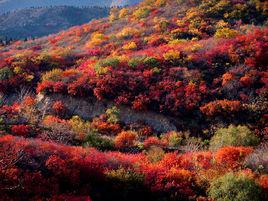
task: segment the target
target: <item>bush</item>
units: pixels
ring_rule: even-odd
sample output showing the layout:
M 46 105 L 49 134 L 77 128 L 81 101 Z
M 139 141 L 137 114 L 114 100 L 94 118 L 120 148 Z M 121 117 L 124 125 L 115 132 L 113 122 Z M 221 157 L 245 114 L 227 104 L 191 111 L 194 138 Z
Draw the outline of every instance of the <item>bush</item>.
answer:
M 45 74 L 42 75 L 42 81 L 52 81 L 56 82 L 57 81 L 61 81 L 61 77 L 63 72 L 63 70 L 59 69 L 54 69 L 50 71 L 45 73 Z
M 119 120 L 120 110 L 115 106 L 106 110 L 106 114 L 108 117 L 107 121 L 110 123 L 111 123 L 115 124 L 119 122 Z
M 114 148 L 114 144 L 112 140 L 107 137 L 104 137 L 98 134 L 97 132 L 93 131 L 86 136 L 85 143 L 83 145 L 87 147 L 94 147 L 100 150 L 113 150 Z
M 10 68 L 6 67 L 5 67 L 1 69 L 0 70 L 0 81 L 5 80 L 6 80 L 10 79 L 13 75 L 13 73 Z
M 218 29 L 215 34 L 215 37 L 218 38 L 233 38 L 239 34 L 240 33 L 236 30 L 231 29 L 227 28 L 220 28 L 222 29 Z
M 160 65 L 160 63 L 156 58 L 152 57 L 146 57 L 143 62 L 145 66 L 152 67 L 159 67 Z
M 140 8 L 136 10 L 133 14 L 135 17 L 135 18 L 140 19 L 145 18 L 150 14 L 150 10 L 147 8 Z
M 27 137 L 30 133 L 30 126 L 26 125 L 13 125 L 11 128 L 12 135 L 13 134 L 19 136 Z
M 208 116 L 218 116 L 216 115 L 223 116 L 228 116 L 233 113 L 235 113 L 241 111 L 242 107 L 240 101 L 224 100 L 217 100 L 208 103 L 200 107 L 201 112 Z
M 126 44 L 122 47 L 124 50 L 136 50 L 137 48 L 137 44 L 133 41 L 131 42 L 130 42 Z
M 163 54 L 164 59 L 172 64 L 177 64 L 180 59 L 181 55 L 181 53 L 179 51 L 175 50 L 169 50 L 169 51 Z
M 142 64 L 145 58 L 144 56 L 136 56 L 138 57 L 133 57 L 128 61 L 128 65 L 133 68 L 135 68 L 141 64 Z
M 244 175 L 236 175 L 232 173 L 228 173 L 223 176 L 213 181 L 209 190 L 209 196 L 215 200 L 220 201 L 257 201 L 262 200 L 262 191 L 261 187 L 257 184 L 256 184 L 254 180 L 248 178 Z
M 117 135 L 115 139 L 115 146 L 118 148 L 126 148 L 134 146 L 134 143 L 137 137 L 137 136 L 136 132 L 132 131 L 123 131 Z
M 216 150 L 221 147 L 228 146 L 254 146 L 258 144 L 259 140 L 246 126 L 237 126 L 231 125 L 227 128 L 221 128 L 217 130 L 215 134 L 212 138 L 210 142 L 210 149 L 212 150 Z
M 120 62 L 118 58 L 116 57 L 110 57 L 105 59 L 104 59 L 97 62 L 95 67 L 112 67 L 114 68 L 118 67 L 118 66 Z

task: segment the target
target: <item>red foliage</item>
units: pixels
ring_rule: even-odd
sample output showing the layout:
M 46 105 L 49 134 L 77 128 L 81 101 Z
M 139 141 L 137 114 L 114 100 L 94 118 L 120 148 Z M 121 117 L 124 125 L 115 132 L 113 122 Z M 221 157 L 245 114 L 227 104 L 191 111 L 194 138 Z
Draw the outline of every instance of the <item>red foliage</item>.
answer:
M 97 119 L 94 119 L 91 125 L 94 128 L 98 130 L 98 132 L 104 135 L 114 135 L 120 132 L 121 128 L 119 124 L 115 124 L 106 122 L 96 118 Z
M 63 102 L 61 101 L 55 101 L 52 106 L 52 109 L 58 114 L 63 114 L 66 110 L 66 108 Z
M 13 125 L 11 128 L 11 133 L 15 135 L 20 136 L 26 137 L 30 135 L 30 133 L 31 127 L 28 125 Z
M 268 175 L 262 175 L 259 179 L 259 183 L 263 189 L 267 192 L 267 196 L 268 194 Z
M 151 137 L 147 138 L 144 142 L 144 148 L 147 149 L 151 147 L 151 146 L 155 146 L 164 147 L 165 145 L 163 142 L 156 137 Z

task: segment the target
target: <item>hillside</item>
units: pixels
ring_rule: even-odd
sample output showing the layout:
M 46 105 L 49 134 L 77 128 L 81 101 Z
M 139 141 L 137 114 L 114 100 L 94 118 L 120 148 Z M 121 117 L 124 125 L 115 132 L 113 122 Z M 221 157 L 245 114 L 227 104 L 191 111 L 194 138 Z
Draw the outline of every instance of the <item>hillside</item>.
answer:
M 79 25 L 87 23 L 93 19 L 103 18 L 108 16 L 109 12 L 109 8 L 93 7 L 88 7 L 82 8 L 67 6 L 57 6 L 59 7 L 32 8 L 24 9 L 0 15 L 0 36 L 7 36 L 10 38 L 22 39 L 32 37 L 38 37 L 47 35 L 61 31 L 69 28 L 72 26 Z
M 97 201 L 107 200 L 186 201 L 190 200 L 205 201 L 237 200 L 260 201 L 268 199 L 268 120 L 268 77 L 267 73 L 268 59 L 268 5 L 266 1 L 252 0 L 145 0 L 137 5 L 126 8 L 112 8 L 109 17 L 100 19 L 34 40 L 24 41 L 16 41 L 0 48 L 0 149 L 0 197 L 4 200 L 90 200 Z
M 0 0 L 0 14 L 1 14 L 19 9 L 23 9 L 33 7 L 39 7 L 60 6 L 64 6 L 89 7 L 96 6 L 101 7 L 120 6 L 133 5 L 141 1 L 139 0 L 97 0 L 99 1 L 91 0 Z

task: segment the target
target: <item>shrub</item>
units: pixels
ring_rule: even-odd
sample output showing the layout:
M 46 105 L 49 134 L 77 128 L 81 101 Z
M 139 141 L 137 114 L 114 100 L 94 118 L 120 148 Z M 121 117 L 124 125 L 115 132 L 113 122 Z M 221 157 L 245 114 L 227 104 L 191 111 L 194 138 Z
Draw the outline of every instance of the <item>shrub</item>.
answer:
M 120 110 L 115 106 L 106 110 L 106 113 L 108 117 L 107 121 L 110 123 L 111 123 L 115 124 L 119 122 L 119 118 Z
M 63 115 L 65 113 L 66 109 L 66 108 L 63 102 L 61 101 L 55 101 L 52 106 L 53 110 L 57 113 L 55 114 Z
M 122 47 L 124 50 L 133 50 L 137 49 L 137 44 L 133 41 L 131 42 L 130 42 L 126 44 Z
M 30 126 L 26 125 L 14 125 L 11 127 L 11 131 L 14 135 L 26 137 L 30 134 Z
M 236 30 L 235 30 L 228 28 L 220 28 L 222 29 L 218 29 L 215 34 L 215 37 L 218 38 L 232 38 L 238 35 L 240 33 Z
M 182 142 L 183 138 L 183 133 L 178 132 L 174 131 L 172 131 L 162 136 L 162 140 L 167 143 L 167 145 L 171 147 L 175 147 L 179 146 Z
M 100 135 L 96 132 L 95 131 L 91 131 L 86 137 L 85 141 L 83 145 L 87 147 L 94 147 L 100 150 L 112 150 L 114 148 L 114 144 L 112 140 L 107 137 L 104 137 Z
M 122 18 L 126 17 L 129 13 L 128 9 L 126 8 L 122 8 L 119 12 L 119 18 Z
M 130 169 L 125 169 L 121 167 L 120 169 L 107 171 L 105 174 L 107 177 L 107 179 L 112 181 L 118 184 L 120 184 L 127 188 L 127 189 L 124 190 L 129 190 L 134 188 L 138 186 L 136 185 L 140 185 L 143 183 L 144 177 L 142 174 L 137 173 Z
M 115 139 L 115 146 L 118 148 L 126 148 L 131 147 L 133 146 L 135 141 L 137 137 L 137 136 L 136 132 L 132 131 L 123 131 L 117 135 Z
M 54 69 L 50 71 L 45 73 L 45 74 L 42 75 L 42 81 L 55 81 L 53 82 L 59 81 L 61 80 L 61 76 L 63 72 L 61 69 Z
M 120 31 L 117 35 L 117 37 L 121 39 L 125 39 L 130 38 L 139 33 L 138 29 L 129 27 L 124 28 L 121 32 Z
M 128 61 L 128 65 L 133 68 L 134 68 L 143 63 L 145 57 L 143 56 L 137 56 L 132 58 Z
M 248 178 L 244 175 L 236 175 L 233 173 L 228 173 L 223 176 L 213 181 L 209 190 L 209 196 L 215 200 L 220 201 L 258 201 L 262 200 L 262 191 L 261 187 L 257 184 L 256 184 L 254 180 Z
M 165 151 L 160 147 L 156 146 L 152 146 L 146 153 L 147 157 L 150 162 L 155 163 L 161 160 L 162 160 L 165 155 Z
M 137 9 L 135 12 L 134 10 L 133 16 L 134 14 L 135 18 L 140 19 L 147 17 L 150 13 L 150 10 L 147 8 L 141 8 Z
M 169 62 L 173 64 L 179 63 L 178 62 L 181 56 L 181 53 L 179 51 L 175 50 L 169 50 L 169 51 L 163 54 L 164 59 Z
M 144 148 L 147 149 L 153 146 L 162 147 L 165 145 L 163 142 L 156 137 L 151 137 L 147 138 L 144 142 Z
M 119 60 L 117 57 L 110 57 L 99 61 L 96 63 L 96 67 L 111 67 L 116 68 L 119 64 L 120 61 Z
M 258 144 L 259 140 L 246 126 L 237 126 L 231 125 L 227 128 L 221 128 L 217 130 L 215 134 L 212 138 L 210 142 L 210 148 L 211 150 L 215 150 L 221 147 L 226 146 L 254 146 Z
M 207 116 L 224 115 L 228 115 L 231 113 L 237 112 L 241 110 L 241 105 L 240 101 L 222 100 L 215 100 L 217 101 L 213 101 L 206 104 L 201 107 L 200 108 L 201 112 L 207 115 Z
M 143 62 L 145 66 L 152 67 L 157 67 L 161 64 L 160 63 L 155 57 L 146 57 Z
M 253 150 L 252 148 L 244 147 L 235 147 L 227 146 L 229 147 L 224 147 L 220 149 L 216 152 L 215 157 L 217 163 L 222 165 L 226 167 L 235 168 L 239 167 L 244 161 L 245 157 L 247 157 Z
M 5 80 L 6 80 L 10 79 L 13 75 L 13 73 L 11 69 L 7 67 L 3 67 L 5 68 L 1 68 L 0 71 L 0 81 Z

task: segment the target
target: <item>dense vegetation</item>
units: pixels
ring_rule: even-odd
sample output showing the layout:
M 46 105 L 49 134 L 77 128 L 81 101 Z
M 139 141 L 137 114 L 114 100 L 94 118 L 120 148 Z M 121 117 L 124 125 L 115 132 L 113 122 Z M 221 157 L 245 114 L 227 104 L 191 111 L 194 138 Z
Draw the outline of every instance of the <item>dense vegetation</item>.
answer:
M 126 8 L 112 8 L 109 17 L 69 29 L 54 35 L 24 42 L 18 40 L 7 46 L 0 47 L 0 91 L 2 95 L 0 113 L 0 197 L 4 200 L 122 200 L 228 200 L 233 201 L 250 200 L 259 201 L 268 199 L 268 124 L 267 120 L 268 108 L 268 80 L 267 76 L 268 54 L 268 5 L 266 1 L 252 0 L 146 0 L 137 6 Z M 175 129 L 160 133 L 152 126 L 143 121 L 125 122 L 120 118 L 123 111 L 118 108 L 126 108 L 143 113 L 154 112 L 167 118 L 175 125 Z M 112 107 L 91 119 L 84 119 L 74 112 L 80 101 L 95 99 L 100 102 L 112 103 Z M 41 93 L 45 98 L 54 95 L 61 97 L 49 103 L 39 99 Z M 73 103 L 67 101 L 71 96 Z

